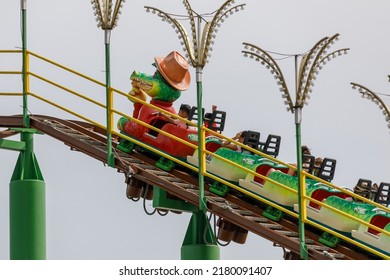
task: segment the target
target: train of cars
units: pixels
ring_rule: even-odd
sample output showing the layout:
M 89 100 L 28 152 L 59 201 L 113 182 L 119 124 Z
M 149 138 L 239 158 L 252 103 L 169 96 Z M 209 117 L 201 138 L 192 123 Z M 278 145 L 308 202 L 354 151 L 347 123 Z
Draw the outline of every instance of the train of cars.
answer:
M 278 155 L 281 137 L 271 134 L 265 142 L 260 142 L 259 133 L 250 132 L 242 145 L 259 150 L 271 156 L 263 156 L 249 151 L 244 148 L 239 152 L 221 146 L 223 140 L 216 135 L 207 134 L 205 148 L 213 154 L 206 154 L 206 171 L 231 183 L 240 188 L 266 199 L 289 210 L 298 211 L 298 180 L 297 176 L 289 174 L 290 167 L 272 159 Z M 319 178 L 326 181 L 332 181 L 336 164 L 335 160 L 325 158 L 317 172 L 317 177 L 306 178 L 306 194 L 313 199 L 307 203 L 306 208 L 308 218 L 341 234 L 359 241 L 380 251 L 385 254 L 390 255 L 390 236 L 374 228 L 378 228 L 386 232 L 390 232 L 390 212 L 367 201 L 357 199 L 352 191 L 344 191 L 333 188 L 314 178 Z M 148 128 L 132 120 L 124 121 L 126 129 L 121 129 L 124 135 L 142 142 L 190 164 L 198 167 L 198 152 L 196 148 L 187 145 L 153 129 L 157 128 L 197 146 L 198 133 L 196 127 L 190 125 L 180 127 L 169 121 L 156 110 L 144 105 L 139 115 L 138 119 L 154 128 Z M 358 187 L 370 195 L 359 193 L 364 197 L 387 207 L 390 199 L 390 183 L 381 183 L 378 189 L 373 190 L 369 180 L 359 180 Z M 220 129 L 225 115 L 220 111 L 214 111 L 208 127 L 215 130 Z M 216 181 L 210 188 L 211 192 L 221 196 L 226 195 L 230 188 Z M 329 246 L 336 246 L 339 240 L 332 235 L 325 232 L 319 241 Z M 117 147 L 129 153 L 134 147 L 131 141 L 123 139 Z M 307 156 L 304 160 L 308 174 L 314 170 L 313 157 Z M 169 171 L 175 164 L 166 164 L 167 160 L 163 157 L 157 162 L 157 166 Z M 273 214 L 275 209 L 270 209 L 274 211 L 265 211 L 265 215 L 273 220 L 281 219 L 280 211 L 275 211 L 279 214 Z M 166 111 L 175 113 L 173 107 Z M 331 207 L 325 207 L 315 201 L 319 202 Z M 214 122 L 219 124 L 213 127 Z

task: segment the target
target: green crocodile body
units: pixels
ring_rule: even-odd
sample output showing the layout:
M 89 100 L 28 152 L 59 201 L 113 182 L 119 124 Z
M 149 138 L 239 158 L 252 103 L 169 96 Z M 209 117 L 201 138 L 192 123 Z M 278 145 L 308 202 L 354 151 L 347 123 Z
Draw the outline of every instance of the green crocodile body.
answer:
M 181 91 L 177 90 L 167 83 L 167 82 L 157 70 L 156 70 L 154 74 L 150 75 L 137 71 L 135 71 L 131 74 L 130 79 L 134 83 L 133 87 L 137 87 L 141 89 L 149 96 L 154 100 L 169 102 L 173 102 L 179 98 L 181 94 Z

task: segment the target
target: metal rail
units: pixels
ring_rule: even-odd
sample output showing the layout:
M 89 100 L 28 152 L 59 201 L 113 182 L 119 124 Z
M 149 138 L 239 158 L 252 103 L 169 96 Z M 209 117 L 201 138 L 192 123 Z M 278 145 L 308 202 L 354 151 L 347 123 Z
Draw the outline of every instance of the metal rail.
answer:
M 284 249 L 286 259 L 298 259 L 300 250 L 298 235 L 298 227 L 296 218 L 287 215 L 277 223 L 263 217 L 262 213 L 265 206 L 259 203 L 254 205 L 235 195 L 228 195 L 224 199 L 209 192 L 206 186 L 207 207 L 208 211 L 222 219 L 251 232 L 270 241 Z M 154 167 L 155 160 L 135 151 L 130 154 L 123 153 L 115 148 L 117 143 L 114 138 L 113 144 L 115 159 L 115 166 L 119 171 L 152 185 L 157 186 L 178 198 L 196 206 L 199 202 L 197 178 L 179 170 L 174 170 L 169 173 Z M 107 164 L 106 131 L 100 127 L 79 121 L 68 121 L 46 116 L 31 116 L 31 126 L 69 146 L 73 150 L 79 151 Z M 329 248 L 317 242 L 319 236 L 314 228 L 307 227 L 305 234 L 308 247 L 309 259 L 315 259 L 330 260 L 377 259 L 378 257 L 345 242 L 335 248 Z M 0 117 L 0 127 L 23 127 L 23 116 L 14 116 L 12 117 Z

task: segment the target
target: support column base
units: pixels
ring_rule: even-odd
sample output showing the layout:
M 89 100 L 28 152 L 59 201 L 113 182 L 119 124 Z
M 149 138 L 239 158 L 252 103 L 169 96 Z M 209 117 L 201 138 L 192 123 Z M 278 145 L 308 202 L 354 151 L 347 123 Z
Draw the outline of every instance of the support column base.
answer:
M 29 179 L 19 180 L 10 182 L 10 260 L 46 260 L 46 241 L 45 200 L 45 182 L 40 180 Z
M 219 246 L 215 245 L 197 244 L 193 244 L 191 245 L 183 245 L 181 248 L 181 259 L 184 260 L 219 260 L 220 258 L 220 251 Z

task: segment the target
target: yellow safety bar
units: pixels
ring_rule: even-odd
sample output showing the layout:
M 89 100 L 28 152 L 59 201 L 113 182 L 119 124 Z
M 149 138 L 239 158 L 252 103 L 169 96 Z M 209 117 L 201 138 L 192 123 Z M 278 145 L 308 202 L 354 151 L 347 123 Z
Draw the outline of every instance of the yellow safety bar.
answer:
M 29 62 L 26 68 L 28 89 L 27 94 L 33 97 L 107 131 L 107 133 L 126 139 L 161 156 L 163 156 L 192 170 L 199 172 L 199 168 L 180 160 L 146 144 L 122 134 L 114 129 L 113 119 L 114 115 L 125 117 L 146 127 L 173 139 L 194 149 L 199 148 L 193 144 L 150 125 L 132 117 L 114 108 L 114 96 L 122 96 L 127 98 L 133 102 L 137 102 L 179 119 L 191 126 L 196 126 L 196 124 L 171 113 L 151 104 L 116 89 L 110 87 L 108 105 L 104 104 L 96 100 L 35 73 L 29 70 Z M 65 107 L 35 93 L 30 90 L 30 78 L 34 78 L 51 85 L 84 100 L 89 103 L 104 109 L 108 111 L 109 119 L 106 125 L 102 124 L 75 111 Z M 203 162 L 204 170 L 202 170 L 203 175 L 219 182 L 239 191 L 255 200 L 263 202 L 284 212 L 298 218 L 298 214 L 272 202 L 265 198 L 260 197 L 206 171 L 205 156 L 210 155 L 237 168 L 241 169 L 253 175 L 269 181 L 280 187 L 285 189 L 293 193 L 298 194 L 298 192 L 280 183 L 213 153 L 206 150 L 203 146 Z M 390 257 L 363 244 L 329 229 L 322 225 L 308 219 L 306 213 L 306 207 L 303 207 L 303 222 L 314 226 L 332 234 L 383 258 L 390 259 Z M 201 137 L 205 138 L 206 132 L 219 138 L 229 141 L 246 149 L 253 153 L 268 159 L 276 163 L 281 164 L 289 168 L 296 169 L 296 167 L 287 163 L 281 161 L 268 155 L 202 126 L 201 129 Z M 311 178 L 332 188 L 348 194 L 387 212 L 389 211 L 386 207 L 359 196 L 353 193 L 303 171 L 300 173 L 302 185 L 301 188 L 306 189 L 305 183 L 307 178 Z M 312 201 L 337 213 L 354 220 L 390 237 L 390 233 L 328 205 L 306 195 L 306 191 L 302 191 L 301 195 L 303 205 L 307 205 L 308 201 Z M 32 52 L 27 51 L 27 62 L 31 56 L 91 82 L 104 88 L 106 85 L 99 81 Z M 0 71 L 0 75 L 21 75 L 22 71 Z M 22 50 L 0 50 L 0 54 L 5 53 L 22 53 Z M 0 96 L 21 96 L 23 93 L 0 93 Z

